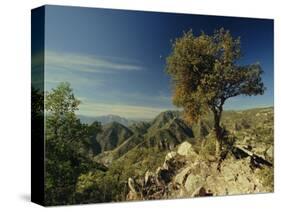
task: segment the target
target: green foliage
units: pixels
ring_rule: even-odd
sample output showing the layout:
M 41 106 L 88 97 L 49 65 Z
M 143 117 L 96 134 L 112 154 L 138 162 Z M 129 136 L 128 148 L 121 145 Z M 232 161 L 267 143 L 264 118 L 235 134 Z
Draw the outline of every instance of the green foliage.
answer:
M 43 93 L 33 87 L 31 89 L 31 114 L 32 134 L 32 142 L 38 142 L 43 140 L 44 120 L 44 93 Z
M 132 176 L 133 172 L 129 169 L 124 167 L 121 163 L 114 163 L 107 172 L 91 172 L 81 175 L 78 179 L 76 190 L 76 200 L 80 203 L 108 202 L 115 201 L 124 201 L 126 198 L 126 194 L 128 193 L 127 182 L 128 177 Z
M 201 141 L 202 143 L 201 147 L 199 151 L 199 155 L 205 159 L 207 159 L 211 156 L 215 156 L 216 152 L 216 138 L 214 134 L 215 133 L 211 133 L 202 141 Z
M 45 103 L 47 112 L 46 119 L 46 135 L 45 139 L 46 143 L 46 182 L 45 186 L 46 196 L 46 205 L 71 204 L 75 203 L 75 193 L 77 180 L 80 175 L 89 171 L 89 170 L 97 168 L 88 155 L 88 151 L 90 144 L 90 137 L 95 135 L 101 130 L 99 124 L 93 124 L 89 126 L 81 123 L 74 113 L 78 108 L 80 101 L 75 98 L 73 92 L 68 83 L 61 83 L 58 87 L 47 94 Z
M 199 36 L 195 36 L 191 30 L 175 40 L 172 45 L 172 51 L 167 60 L 166 72 L 171 76 L 174 89 L 173 94 L 173 104 L 184 109 L 185 119 L 189 122 L 198 122 L 203 115 L 211 111 L 214 116 L 214 127 L 218 143 L 217 156 L 219 157 L 223 139 L 223 130 L 220 124 L 224 104 L 227 99 L 240 95 L 245 95 L 249 96 L 254 95 L 263 94 L 265 89 L 261 78 L 262 70 L 259 64 L 254 64 L 242 66 L 237 63 L 241 56 L 240 42 L 240 38 L 233 38 L 230 32 L 221 28 L 220 30 L 216 30 L 213 35 L 206 35 L 203 31 Z
M 241 58 L 240 39 L 234 39 L 228 30 L 220 29 L 210 36 L 203 33 L 196 37 L 192 31 L 185 33 L 182 37 L 175 40 L 172 46 L 172 51 L 170 55 L 167 59 L 167 73 L 172 77 L 174 88 L 173 100 L 175 105 L 184 108 L 186 113 L 187 119 L 193 121 L 197 121 L 201 115 L 205 114 L 209 110 L 220 112 L 219 111 L 226 99 L 240 95 L 254 95 L 263 94 L 264 88 L 261 78 L 262 71 L 260 65 L 256 64 L 244 66 L 240 66 L 236 63 Z
M 91 172 L 84 174 L 80 175 L 76 187 L 76 200 L 80 203 L 91 203 L 102 202 L 106 202 L 107 196 L 108 196 L 107 191 L 108 190 L 103 187 L 106 185 L 104 181 L 104 176 L 106 175 L 102 172 L 99 171 L 95 172 Z
M 46 97 L 46 101 L 45 106 L 46 106 L 46 110 L 56 115 L 73 114 L 75 110 L 78 110 L 78 106 L 81 102 L 79 100 L 75 99 L 74 95 L 69 83 L 65 82 L 59 84 L 57 88 L 52 90 L 52 92 L 48 93 Z
M 157 168 L 159 166 L 164 162 L 165 155 L 167 154 L 168 150 L 165 151 L 160 149 L 156 147 L 149 147 L 149 148 L 137 146 L 119 159 L 117 162 L 123 164 L 124 168 L 129 168 L 129 167 L 134 170 L 135 170 L 134 176 L 137 175 L 143 175 L 148 169 L 152 170 Z
M 44 94 L 45 93 L 41 92 L 33 87 L 31 89 L 31 99 L 32 97 L 31 105 L 32 119 L 34 116 L 34 118 L 39 115 L 43 115 L 44 109 Z
M 165 156 L 167 152 L 163 151 L 160 151 L 156 148 L 152 148 L 136 147 L 120 158 L 112 163 L 109 168 L 106 172 L 92 172 L 85 174 L 81 175 L 78 180 L 77 187 L 77 199 L 80 203 L 101 202 L 122 201 L 126 200 L 126 196 L 128 192 L 127 182 L 128 178 L 134 176 L 134 177 L 143 176 L 147 170 L 154 170 L 163 163 Z

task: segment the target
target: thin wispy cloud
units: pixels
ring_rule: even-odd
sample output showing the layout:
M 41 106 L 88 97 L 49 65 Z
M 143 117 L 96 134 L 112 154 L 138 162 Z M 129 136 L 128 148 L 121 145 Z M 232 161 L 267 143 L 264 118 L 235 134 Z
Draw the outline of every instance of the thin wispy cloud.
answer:
M 93 55 L 73 53 L 74 52 L 62 52 L 51 50 L 46 50 L 45 55 L 45 79 L 47 86 L 47 91 L 55 87 L 61 82 L 69 81 L 77 95 L 87 95 L 83 98 L 76 96 L 82 102 L 79 108 L 78 114 L 89 116 L 96 116 L 112 114 L 132 119 L 149 119 L 154 117 L 164 110 L 171 109 L 170 104 L 170 96 L 163 93 L 153 95 L 129 90 L 125 93 L 122 86 L 114 89 L 108 89 L 107 84 L 114 81 L 114 74 L 141 74 L 145 69 L 136 61 L 121 58 L 111 57 L 101 57 Z M 110 75 L 110 81 L 108 78 Z
M 144 69 L 143 67 L 137 64 L 137 61 L 133 60 L 132 61 L 124 58 L 110 57 L 107 56 L 103 57 L 98 56 L 89 54 L 84 54 L 62 51 L 56 51 L 48 49 L 45 52 L 45 79 L 48 89 L 52 88 L 61 82 L 69 82 L 76 89 L 80 89 L 88 87 L 92 89 L 104 85 L 107 78 L 107 74 L 111 75 L 124 73 L 124 74 L 137 72 Z M 33 55 L 34 60 L 33 67 L 37 67 L 36 61 L 41 62 L 40 58 L 42 58 L 42 53 L 38 53 L 37 55 Z
M 94 55 L 64 52 L 55 51 L 51 50 L 47 50 L 45 54 L 45 63 L 48 68 L 56 70 L 65 71 L 79 72 L 96 73 L 110 73 L 110 74 L 123 72 L 134 71 L 139 71 L 143 69 L 141 66 L 121 59 L 106 57 L 99 57 Z
M 58 84 L 62 82 L 69 82 L 71 85 L 72 86 L 76 88 L 80 88 L 82 86 L 87 86 L 96 87 L 104 84 L 105 83 L 103 79 L 99 78 L 91 78 L 74 73 L 70 72 L 66 74 L 64 72 L 60 71 L 49 71 L 47 72 L 46 73 L 46 82 L 50 87 L 54 87 Z

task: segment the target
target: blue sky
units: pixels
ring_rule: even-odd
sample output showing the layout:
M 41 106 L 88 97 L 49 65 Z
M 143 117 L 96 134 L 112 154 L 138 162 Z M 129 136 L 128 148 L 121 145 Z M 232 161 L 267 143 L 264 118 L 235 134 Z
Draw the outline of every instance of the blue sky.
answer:
M 244 56 L 239 63 L 244 64 L 259 62 L 264 70 L 263 80 L 267 89 L 263 96 L 249 97 L 239 97 L 231 99 L 225 104 L 225 109 L 243 109 L 255 107 L 273 106 L 273 21 L 271 20 L 220 17 L 179 14 L 157 13 L 135 11 L 113 10 L 73 7 L 46 6 L 45 39 L 45 62 L 46 72 L 45 77 L 47 90 L 56 87 L 59 82 L 66 81 L 70 82 L 76 95 L 82 102 L 78 113 L 90 116 L 113 114 L 133 119 L 142 118 L 152 118 L 164 110 L 175 109 L 171 102 L 171 88 L 169 76 L 164 72 L 165 66 L 165 59 L 171 51 L 171 40 L 181 36 L 183 32 L 192 29 L 196 35 L 202 30 L 208 34 L 221 27 L 228 28 L 234 37 L 241 36 L 242 48 Z

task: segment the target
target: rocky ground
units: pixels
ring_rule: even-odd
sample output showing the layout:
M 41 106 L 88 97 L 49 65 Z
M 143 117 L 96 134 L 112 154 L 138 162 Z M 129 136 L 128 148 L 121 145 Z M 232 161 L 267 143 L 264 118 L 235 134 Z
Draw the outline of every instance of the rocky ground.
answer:
M 274 181 L 273 177 L 274 171 L 273 166 L 274 162 L 273 147 L 273 108 L 264 108 L 266 109 L 252 110 L 241 112 L 228 112 L 223 121 L 223 125 L 229 130 L 230 134 L 233 138 L 233 142 L 229 145 L 225 159 L 220 162 L 213 156 L 215 139 L 212 133 L 194 142 L 186 141 L 180 144 L 166 155 L 163 165 L 154 170 L 149 170 L 141 177 L 132 177 L 128 179 L 129 192 L 126 200 L 168 199 L 173 198 L 181 198 L 203 196 L 213 196 L 258 193 L 273 192 L 274 188 Z
M 218 166 L 218 162 L 210 160 L 203 159 L 200 154 L 196 153 L 190 143 L 185 142 L 179 145 L 178 149 L 167 154 L 163 165 L 156 170 L 155 172 L 147 171 L 143 177 L 138 179 L 129 178 L 128 183 L 130 190 L 127 196 L 128 201 L 129 200 L 162 199 L 178 198 L 204 196 L 209 196 L 230 195 L 256 193 L 273 192 L 273 183 L 266 182 L 266 180 L 270 181 L 273 179 L 265 179 L 265 174 L 273 173 L 273 169 L 272 164 L 268 161 L 256 161 L 254 154 L 245 156 L 243 158 L 237 159 L 236 155 L 232 153 L 228 155 L 226 159 L 221 164 L 219 169 Z

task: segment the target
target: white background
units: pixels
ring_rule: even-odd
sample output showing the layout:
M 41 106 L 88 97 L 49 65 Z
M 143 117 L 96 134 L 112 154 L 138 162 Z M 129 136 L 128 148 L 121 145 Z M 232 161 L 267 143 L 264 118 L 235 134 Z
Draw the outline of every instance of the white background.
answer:
M 47 210 L 66 211 L 93 211 L 97 210 L 102 211 L 112 210 L 133 211 L 206 211 L 276 211 L 281 205 L 280 176 L 280 148 L 279 139 L 281 131 L 280 124 L 280 97 L 279 93 L 280 87 L 280 61 L 276 60 L 280 58 L 281 23 L 280 7 L 277 0 L 206 0 L 115 0 L 52 0 L 48 1 L 38 0 L 2 0 L 0 4 L 0 78 L 0 167 L 0 211 L 37 211 L 46 209 L 30 202 L 30 86 L 30 9 L 45 4 L 55 4 L 100 7 L 159 11 L 236 16 L 270 18 L 275 18 L 275 194 L 269 194 L 250 195 L 204 198 L 161 201 L 154 201 L 76 206 L 58 207 L 52 207 Z

